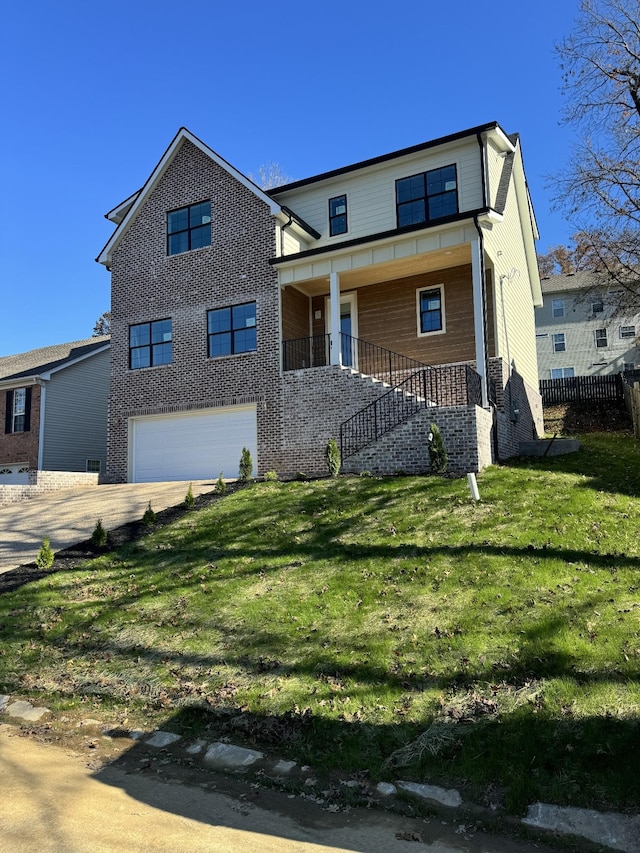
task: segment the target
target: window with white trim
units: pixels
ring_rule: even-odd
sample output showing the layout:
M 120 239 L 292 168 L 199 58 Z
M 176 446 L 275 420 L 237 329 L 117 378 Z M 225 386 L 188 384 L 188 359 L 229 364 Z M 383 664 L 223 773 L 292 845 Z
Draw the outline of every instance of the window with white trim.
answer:
M 625 326 L 620 326 L 620 338 L 624 339 L 635 338 L 636 334 L 636 329 L 635 325 L 629 325 Z
M 602 329 L 595 329 L 595 344 L 596 348 L 606 348 L 608 345 L 607 332 L 606 327 Z
M 443 286 L 439 285 L 434 287 L 423 289 L 417 291 L 417 307 L 418 335 L 422 336 L 432 334 L 440 333 L 445 331 L 444 292 Z
M 550 372 L 551 379 L 556 379 L 575 378 L 575 371 L 573 367 L 565 367 L 563 368 L 552 368 Z
M 30 432 L 30 416 L 32 387 L 22 387 L 8 390 L 5 399 L 5 434 Z
M 552 300 L 552 314 L 553 318 L 560 318 L 565 316 L 564 298 L 557 298 Z
M 347 232 L 347 199 L 345 194 L 329 199 L 329 212 L 330 236 L 336 236 Z
M 557 333 L 552 335 L 553 351 L 556 353 L 566 352 L 566 344 L 565 333 Z

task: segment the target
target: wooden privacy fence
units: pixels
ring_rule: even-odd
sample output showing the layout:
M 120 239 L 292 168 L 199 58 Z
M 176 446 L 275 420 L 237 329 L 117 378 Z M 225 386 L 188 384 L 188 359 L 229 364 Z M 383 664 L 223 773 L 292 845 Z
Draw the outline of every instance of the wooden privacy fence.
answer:
M 539 384 L 543 405 L 549 405 L 573 402 L 590 401 L 620 401 L 624 399 L 623 387 L 624 383 L 621 373 L 601 376 L 582 376 L 560 379 L 541 380 Z
M 632 418 L 635 439 L 640 439 L 640 383 L 637 382 L 631 386 L 625 382 L 623 388 L 624 398 L 626 406 Z

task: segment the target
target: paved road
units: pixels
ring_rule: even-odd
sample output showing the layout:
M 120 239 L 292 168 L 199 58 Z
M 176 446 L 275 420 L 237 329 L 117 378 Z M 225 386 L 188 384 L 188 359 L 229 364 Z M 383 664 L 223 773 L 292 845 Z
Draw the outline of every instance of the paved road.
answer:
M 17 727 L 0 725 L 0 852 L 11 853 L 34 851 L 41 853 L 147 853 L 155 850 L 164 853 L 353 853 L 406 853 L 428 849 L 432 853 L 537 853 L 550 850 L 545 844 L 512 841 L 487 835 L 460 831 L 456 822 L 433 818 L 428 822 L 382 813 L 354 809 L 350 814 L 330 814 L 313 804 L 268 790 L 240 799 L 214 791 L 159 780 L 157 776 L 140 773 L 127 774 L 112 765 L 93 773 L 81 759 L 55 746 L 40 744 L 26 737 L 19 737 Z
M 141 518 L 150 500 L 153 510 L 158 511 L 183 502 L 190 482 L 164 482 L 139 484 L 84 486 L 41 495 L 19 503 L 0 506 L 0 573 L 34 560 L 44 537 L 49 539 L 55 552 L 89 538 L 99 517 L 107 530 Z M 193 481 L 192 486 L 194 496 L 214 489 L 215 481 Z

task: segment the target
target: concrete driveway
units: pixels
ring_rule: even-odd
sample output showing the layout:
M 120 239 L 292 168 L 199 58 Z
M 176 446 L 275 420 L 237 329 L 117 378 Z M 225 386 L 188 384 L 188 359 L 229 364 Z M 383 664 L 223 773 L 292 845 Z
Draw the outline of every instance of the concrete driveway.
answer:
M 44 538 L 48 538 L 55 552 L 90 538 L 99 517 L 107 531 L 128 522 L 141 519 L 149 502 L 155 512 L 182 503 L 190 483 L 186 482 L 178 482 L 85 486 L 43 494 L 22 502 L 0 506 L 0 573 L 34 560 Z M 214 490 L 215 481 L 191 481 L 194 496 Z

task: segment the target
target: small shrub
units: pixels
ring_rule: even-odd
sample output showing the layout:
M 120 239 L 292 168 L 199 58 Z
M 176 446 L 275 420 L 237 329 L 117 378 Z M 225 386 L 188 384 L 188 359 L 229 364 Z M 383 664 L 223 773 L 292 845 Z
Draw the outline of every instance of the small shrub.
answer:
M 91 536 L 91 540 L 92 544 L 96 547 L 104 547 L 107 543 L 107 532 L 102 524 L 101 519 L 98 519 L 95 527 Z
M 325 450 L 325 458 L 329 472 L 332 477 L 336 477 L 340 471 L 341 463 L 340 452 L 335 438 L 330 438 L 327 443 Z
M 432 423 L 430 428 L 430 432 L 428 438 L 429 443 L 428 446 L 431 470 L 436 474 L 443 474 L 447 471 L 448 463 L 448 458 L 441 432 L 436 424 Z
M 372 471 L 365 470 L 361 472 L 360 472 L 359 476 L 362 478 L 372 478 L 373 476 L 371 472 Z
M 223 472 L 220 472 L 218 479 L 215 485 L 215 492 L 220 495 L 224 493 L 226 489 L 226 485 L 223 478 Z
M 279 480 L 279 477 L 276 471 L 267 471 L 263 477 L 264 481 L 269 482 L 275 482 Z
M 195 498 L 193 494 L 192 488 L 192 484 L 190 484 L 187 492 L 184 499 L 184 506 L 188 509 L 192 509 L 195 504 Z
M 38 553 L 35 561 L 36 565 L 39 569 L 48 569 L 52 567 L 54 562 L 54 552 L 50 545 L 49 539 L 45 538 L 43 541 Z
M 302 472 L 303 471 L 298 471 L 296 474 L 296 480 L 301 481 L 306 481 L 307 477 L 306 473 Z
M 143 524 L 147 526 L 152 526 L 156 521 L 156 514 L 151 507 L 151 503 L 149 502 L 142 519 Z
M 239 467 L 239 481 L 245 482 L 251 479 L 253 471 L 253 461 L 249 449 L 243 446 Z

